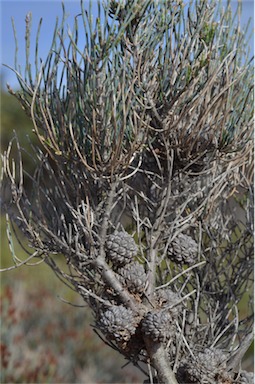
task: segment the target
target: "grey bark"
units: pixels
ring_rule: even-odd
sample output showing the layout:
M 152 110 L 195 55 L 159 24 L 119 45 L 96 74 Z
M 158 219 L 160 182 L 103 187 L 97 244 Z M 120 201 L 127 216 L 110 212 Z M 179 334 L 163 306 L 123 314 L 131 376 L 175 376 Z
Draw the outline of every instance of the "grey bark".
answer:
M 169 361 L 167 357 L 166 352 L 162 344 L 154 341 L 149 338 L 144 338 L 144 339 L 146 346 L 147 351 L 149 354 L 151 361 L 152 365 L 157 371 L 158 376 L 157 379 L 157 383 L 166 384 L 178 384 L 174 373 L 171 368 L 169 364 Z

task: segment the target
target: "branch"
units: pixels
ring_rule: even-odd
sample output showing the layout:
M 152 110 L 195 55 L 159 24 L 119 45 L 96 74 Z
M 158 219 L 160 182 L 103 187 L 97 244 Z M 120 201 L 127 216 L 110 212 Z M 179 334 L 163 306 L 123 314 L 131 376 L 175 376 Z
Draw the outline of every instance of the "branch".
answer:
M 149 354 L 152 364 L 157 371 L 158 375 L 158 381 L 156 382 L 163 384 L 178 384 L 178 383 L 172 370 L 170 367 L 169 360 L 167 356 L 166 352 L 162 344 L 153 341 L 149 338 L 144 338 L 144 339 L 146 346 L 147 351 Z
M 132 295 L 129 294 L 127 290 L 124 289 L 122 285 L 117 278 L 115 274 L 105 261 L 100 258 L 96 258 L 98 259 L 95 259 L 94 263 L 100 270 L 100 272 L 104 280 L 108 285 L 114 289 L 114 290 L 119 296 L 123 303 L 134 311 L 137 312 L 141 311 L 141 306 L 138 307 L 138 304 Z

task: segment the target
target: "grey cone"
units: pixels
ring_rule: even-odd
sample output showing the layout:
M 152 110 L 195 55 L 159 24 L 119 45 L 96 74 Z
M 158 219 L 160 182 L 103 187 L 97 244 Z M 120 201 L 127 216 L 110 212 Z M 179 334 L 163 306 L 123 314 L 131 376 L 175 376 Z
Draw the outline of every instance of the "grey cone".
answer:
M 175 318 L 170 311 L 166 310 L 157 310 L 150 312 L 148 312 L 142 322 L 142 329 L 145 334 L 155 341 L 164 341 L 168 339 L 175 334 L 176 330 L 175 323 Z
M 97 322 L 98 326 L 103 333 L 112 340 L 123 342 L 124 341 L 128 341 L 135 332 L 136 328 L 136 321 L 135 316 L 132 310 L 127 308 L 122 305 L 118 306 L 113 306 L 105 311 L 101 311 L 100 316 Z
M 144 291 L 147 277 L 145 273 L 143 265 L 142 265 L 137 262 L 133 262 L 131 263 L 126 265 L 118 269 L 117 272 L 119 275 L 119 279 L 122 284 L 127 287 L 130 292 L 135 293 L 141 293 Z
M 169 288 L 165 288 L 167 289 L 161 289 L 156 291 L 154 295 L 157 303 L 159 307 L 163 308 L 167 308 L 171 309 L 171 311 L 172 315 L 177 316 L 180 312 L 182 308 L 181 298 L 180 295 L 174 292 Z
M 171 243 L 168 249 L 168 257 L 175 262 L 181 264 L 187 264 L 189 265 L 195 263 L 197 259 L 198 251 L 198 246 L 195 240 L 193 240 L 190 236 L 180 233 Z
M 115 266 L 121 266 L 130 263 L 136 254 L 137 254 L 138 250 L 137 246 L 132 236 L 126 232 L 122 231 L 118 232 L 112 234 L 107 237 L 106 244 L 106 254 L 108 259 L 112 261 Z
M 205 348 L 203 352 L 197 352 L 195 360 L 190 357 L 183 360 L 180 365 L 177 372 L 177 378 L 180 382 L 201 383 L 208 383 L 208 379 L 212 380 L 216 380 L 221 377 L 225 380 L 229 379 L 228 373 L 226 371 L 226 355 L 220 350 L 216 348 Z

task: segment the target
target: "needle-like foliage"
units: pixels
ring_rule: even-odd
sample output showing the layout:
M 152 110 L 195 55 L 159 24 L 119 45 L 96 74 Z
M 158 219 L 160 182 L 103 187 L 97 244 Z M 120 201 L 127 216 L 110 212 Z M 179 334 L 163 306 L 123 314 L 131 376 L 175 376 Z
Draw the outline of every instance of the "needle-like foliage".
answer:
M 58 277 L 81 295 L 94 313 L 96 330 L 106 342 L 142 370 L 141 362 L 148 363 L 148 382 L 181 383 L 244 383 L 248 376 L 240 368 L 240 363 L 252 339 L 252 311 L 250 298 L 253 246 L 251 209 L 253 156 L 252 145 L 253 111 L 253 84 L 252 61 L 247 48 L 246 31 L 241 30 L 239 20 L 241 7 L 232 15 L 230 1 L 223 7 L 219 1 L 144 0 L 98 2 L 98 17 L 81 2 L 81 13 L 75 18 L 73 30 L 66 29 L 64 5 L 62 22 L 57 22 L 50 51 L 46 59 L 39 59 L 38 52 L 40 25 L 36 40 L 34 69 L 30 57 L 31 14 L 26 18 L 26 45 L 27 61 L 24 75 L 15 60 L 15 70 L 21 88 L 17 91 L 9 90 L 19 101 L 32 120 L 40 146 L 31 149 L 38 165 L 34 174 L 24 178 L 21 149 L 15 136 L 3 156 L 3 178 L 5 190 L 11 192 L 12 199 L 4 202 L 9 225 L 7 233 L 16 266 L 22 264 L 13 250 L 11 223 L 20 229 L 28 240 L 25 246 L 30 259 L 43 259 L 55 272 Z M 246 297 L 248 310 L 243 318 L 240 314 L 240 303 Z M 57 263 L 56 254 L 64 254 L 66 269 Z M 19 157 L 13 162 L 15 146 Z

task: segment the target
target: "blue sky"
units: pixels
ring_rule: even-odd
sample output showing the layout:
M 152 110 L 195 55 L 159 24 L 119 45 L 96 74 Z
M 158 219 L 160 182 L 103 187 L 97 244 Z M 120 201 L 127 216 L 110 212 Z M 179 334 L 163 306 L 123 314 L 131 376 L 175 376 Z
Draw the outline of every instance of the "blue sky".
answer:
M 6 64 L 12 67 L 14 66 L 15 43 L 11 19 L 13 17 L 17 34 L 19 48 L 18 57 L 18 62 L 24 69 L 25 61 L 25 18 L 28 12 L 32 12 L 32 33 L 35 37 L 38 25 L 41 17 L 43 18 L 39 41 L 39 47 L 40 57 L 46 58 L 49 51 L 57 16 L 61 21 L 62 15 L 62 10 L 61 1 L 57 0 L 53 1 L 41 0 L 1 0 L 1 64 Z M 71 1 L 65 1 L 65 6 L 68 17 L 67 22 L 71 28 L 75 16 L 80 13 L 80 1 L 73 0 Z M 17 83 L 15 74 L 8 69 L 1 66 L 1 72 L 3 76 L 4 83 L 8 82 L 13 87 Z M 93 1 L 93 7 L 96 14 L 97 10 L 97 3 Z M 89 2 L 85 0 L 84 3 L 85 8 L 88 7 Z M 34 38 L 32 42 L 36 42 Z
M 32 33 L 35 35 L 40 18 L 42 17 L 43 21 L 41 30 L 39 47 L 40 57 L 45 58 L 49 50 L 57 15 L 61 18 L 62 13 L 61 0 L 50 1 L 44 0 L 0 0 L 1 4 L 1 63 L 9 64 L 12 68 L 14 65 L 14 59 L 15 47 L 11 19 L 13 16 L 15 23 L 19 47 L 18 63 L 24 68 L 25 58 L 25 46 L 24 42 L 25 30 L 25 17 L 28 12 L 32 12 Z M 80 1 L 76 0 L 65 1 L 65 5 L 68 15 L 67 23 L 72 27 L 74 17 L 80 13 Z M 241 23 L 244 27 L 247 23 L 251 16 L 253 20 L 253 29 L 254 27 L 254 5 L 253 0 L 243 0 L 243 11 Z M 16 76 L 10 70 L 5 68 L 1 64 L 1 72 L 4 84 L 9 83 L 14 89 L 17 83 Z M 93 13 L 97 14 L 97 3 L 95 0 L 92 4 Z M 254 51 L 254 38 L 251 42 L 251 47 Z M 84 7 L 88 7 L 88 1 L 84 0 Z M 237 0 L 232 0 L 233 7 L 235 7 Z

